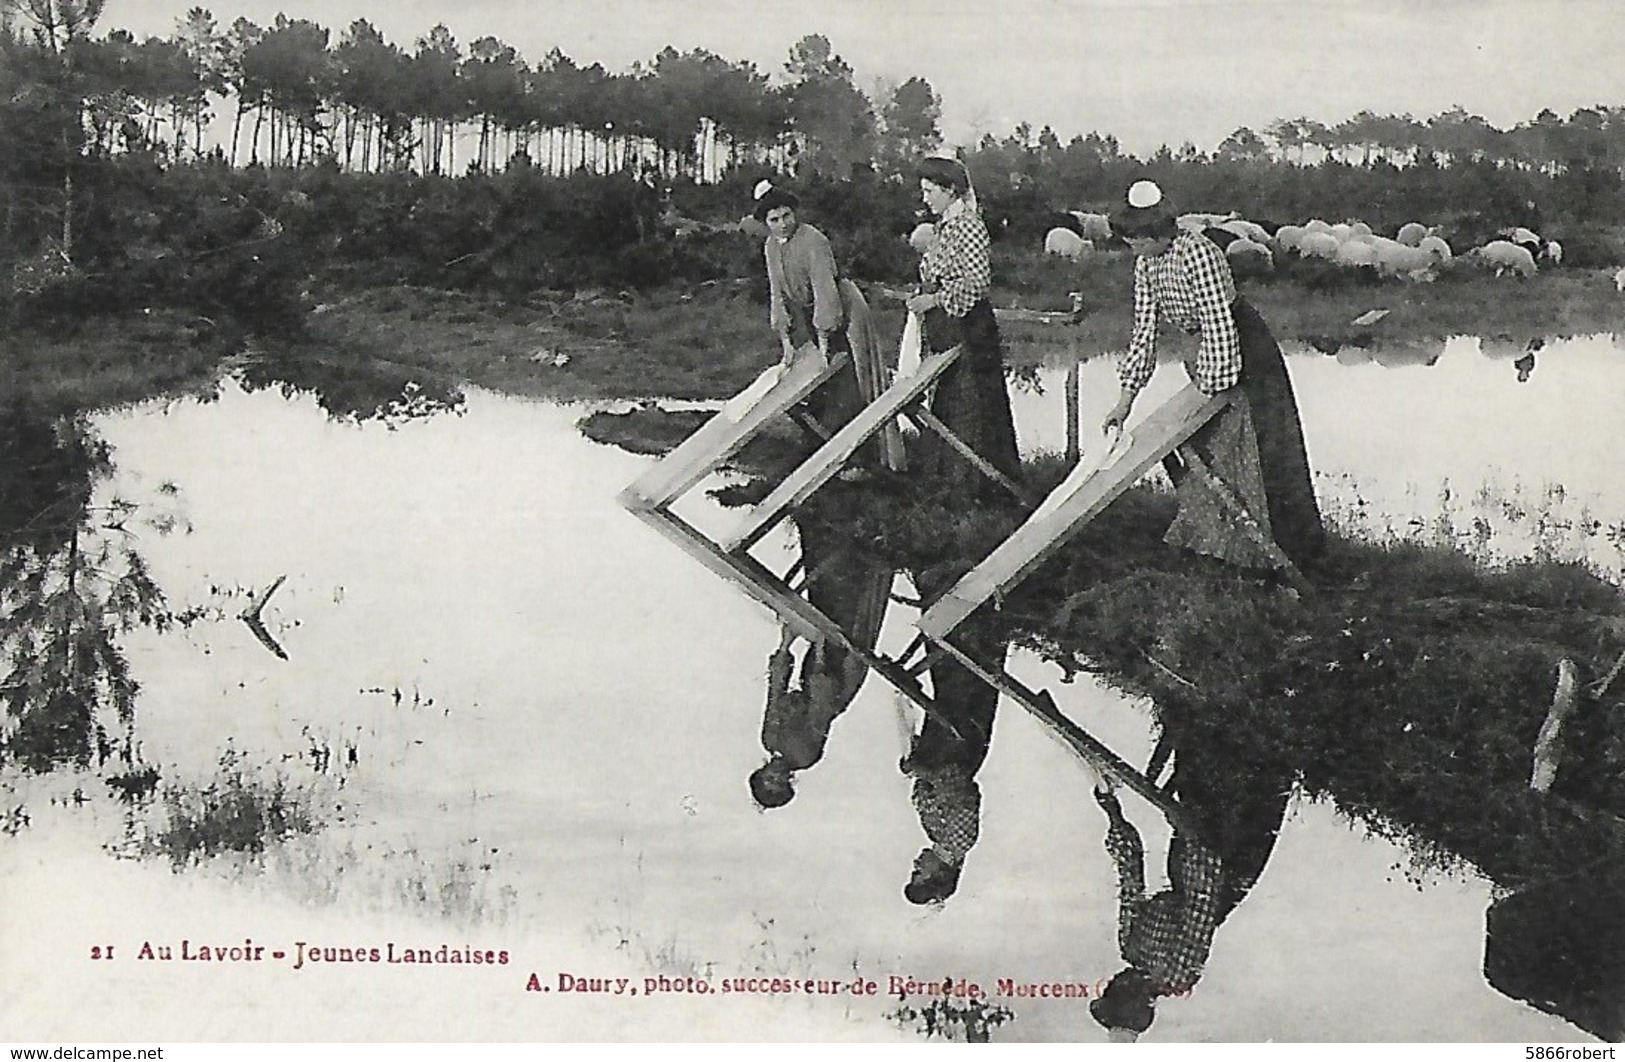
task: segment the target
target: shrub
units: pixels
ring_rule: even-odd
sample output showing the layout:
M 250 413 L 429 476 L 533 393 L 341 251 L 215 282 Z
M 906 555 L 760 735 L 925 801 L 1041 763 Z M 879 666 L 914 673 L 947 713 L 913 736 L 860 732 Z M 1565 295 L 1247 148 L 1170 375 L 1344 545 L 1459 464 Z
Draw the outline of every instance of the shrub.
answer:
M 268 774 L 249 765 L 244 755 L 228 747 L 219 759 L 215 776 L 205 784 L 176 784 L 163 788 L 165 822 L 147 842 L 144 850 L 166 856 L 176 869 L 228 852 L 260 855 L 271 845 L 297 834 L 314 832 L 320 825 L 310 790 L 294 786 L 279 774 Z

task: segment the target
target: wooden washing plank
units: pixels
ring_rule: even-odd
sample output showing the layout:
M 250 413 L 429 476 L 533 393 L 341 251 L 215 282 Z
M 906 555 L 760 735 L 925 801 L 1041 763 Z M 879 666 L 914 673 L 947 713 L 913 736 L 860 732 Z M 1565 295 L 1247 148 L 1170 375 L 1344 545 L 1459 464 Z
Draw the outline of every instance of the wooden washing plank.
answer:
M 1062 712 L 1048 691 L 1033 691 L 1001 669 L 991 669 L 944 638 L 937 643 L 980 679 L 1019 704 L 1042 723 L 1051 733 L 1069 747 L 1097 773 L 1109 776 L 1112 780 L 1134 792 L 1161 810 L 1171 823 L 1187 830 L 1193 826 L 1182 807 L 1143 773 L 1132 766 Z
M 808 601 L 795 594 L 778 590 L 772 585 L 779 580 L 769 570 L 749 556 L 731 556 L 723 552 L 715 543 L 666 509 L 633 508 L 632 512 L 687 552 L 712 572 L 737 585 L 750 597 L 775 612 L 796 635 L 811 640 L 821 640 L 830 622 Z
M 928 637 L 939 641 L 989 598 L 1009 588 L 1068 541 L 1073 535 L 1160 460 L 1186 440 L 1230 401 L 1227 394 L 1208 397 L 1190 383 L 1132 429 L 1132 443 L 1124 455 L 1077 486 L 1069 497 L 1052 506 L 1049 501 L 926 610 L 916 626 Z
M 925 693 L 919 681 L 894 661 L 853 642 L 843 629 L 808 600 L 791 590 L 785 582 L 747 554 L 728 554 L 690 525 L 666 509 L 634 509 L 633 513 L 682 548 L 711 571 L 739 587 L 751 598 L 773 611 L 794 634 L 810 641 L 833 640 L 855 656 L 928 714 L 938 715 L 935 704 Z M 957 730 L 946 718 L 939 716 L 939 720 L 957 735 Z
M 736 422 L 719 412 L 622 491 L 618 498 L 623 506 L 633 509 L 652 508 L 668 505 L 736 452 L 774 418 L 785 413 L 848 364 L 851 356 L 840 352 L 826 366 L 819 358 L 799 357 L 785 376 Z
M 760 503 L 746 513 L 738 528 L 724 543 L 724 549 L 732 552 L 750 544 L 788 510 L 803 501 L 833 476 L 864 442 L 894 420 L 901 410 L 925 391 L 960 355 L 962 347 L 956 346 L 944 352 L 926 355 L 915 373 L 900 378 L 803 462 Z

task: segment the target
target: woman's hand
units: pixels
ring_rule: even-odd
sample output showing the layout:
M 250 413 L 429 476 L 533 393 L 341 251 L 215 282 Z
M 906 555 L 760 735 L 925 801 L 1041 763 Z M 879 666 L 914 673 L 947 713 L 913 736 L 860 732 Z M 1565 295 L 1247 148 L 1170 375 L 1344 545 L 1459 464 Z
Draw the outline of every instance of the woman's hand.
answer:
M 910 297 L 905 304 L 908 310 L 918 315 L 941 306 L 941 299 L 935 294 L 919 294 Z
M 1116 403 L 1106 416 L 1102 423 L 1102 432 L 1107 433 L 1113 430 L 1122 428 L 1132 407 L 1135 397 L 1134 393 L 1126 390 L 1120 390 L 1119 398 Z

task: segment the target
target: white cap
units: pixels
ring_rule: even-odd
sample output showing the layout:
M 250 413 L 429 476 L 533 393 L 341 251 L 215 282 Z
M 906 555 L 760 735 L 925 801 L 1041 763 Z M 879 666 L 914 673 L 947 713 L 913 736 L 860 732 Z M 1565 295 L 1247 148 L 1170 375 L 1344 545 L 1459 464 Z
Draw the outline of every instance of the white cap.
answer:
M 1130 186 L 1127 195 L 1128 204 L 1132 207 L 1141 209 L 1155 206 L 1162 201 L 1163 195 L 1161 188 L 1156 182 L 1148 179 L 1143 179 L 1137 181 Z
M 772 182 L 767 179 L 761 179 L 755 186 L 753 192 L 753 199 L 759 200 L 774 188 Z

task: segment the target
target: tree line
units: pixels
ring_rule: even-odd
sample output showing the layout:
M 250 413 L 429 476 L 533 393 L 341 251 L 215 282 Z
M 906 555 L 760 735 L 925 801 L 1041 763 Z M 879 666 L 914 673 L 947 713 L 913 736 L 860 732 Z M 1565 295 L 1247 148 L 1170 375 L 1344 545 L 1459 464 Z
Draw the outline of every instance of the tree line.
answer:
M 296 166 L 331 158 L 350 171 L 452 174 L 459 166 L 492 169 L 523 159 L 553 172 L 647 170 L 665 178 L 715 179 L 725 169 L 766 164 L 830 173 L 879 156 L 911 157 L 940 144 L 940 98 L 926 81 L 914 77 L 896 87 L 878 108 L 855 83 L 853 70 L 821 35 L 797 41 L 775 81 L 748 62 L 731 61 L 703 49 L 681 52 L 669 47 L 622 74 L 579 63 L 555 47 L 534 64 L 496 37 L 484 36 L 463 47 L 442 24 L 403 49 L 362 18 L 333 38 L 327 27 L 279 14 L 267 27 L 242 17 L 222 28 L 209 10 L 194 6 L 179 21 L 172 37 L 137 40 L 124 29 L 94 35 L 102 0 L 4 0 L 0 45 L 13 77 L 80 99 L 87 153 L 157 148 L 176 161 L 220 151 L 228 162 Z M 216 118 L 230 118 L 230 134 L 210 138 Z M 458 159 L 456 146 L 472 140 L 472 158 Z
M 453 174 L 459 165 L 495 169 L 518 157 L 555 173 L 650 168 L 666 179 L 714 180 L 727 170 L 767 165 L 842 177 L 854 166 L 893 166 L 941 144 L 941 98 L 925 78 L 913 77 L 872 98 L 858 87 L 853 69 L 821 34 L 798 40 L 776 77 L 705 50 L 665 50 L 621 74 L 578 62 L 555 47 L 533 64 L 497 37 L 483 36 L 464 47 L 440 24 L 403 49 L 365 19 L 355 20 L 334 39 L 328 27 L 280 14 L 266 27 L 242 17 L 223 27 L 206 8 L 194 7 L 177 20 L 174 35 L 137 40 L 125 29 L 94 35 L 103 0 L 4 0 L 0 5 L 0 48 L 17 79 L 50 83 L 80 99 L 88 152 L 160 147 L 175 161 L 219 150 L 231 164 L 303 165 L 330 158 L 346 169 Z M 1480 161 L 1556 174 L 1575 164 L 1625 170 L 1625 106 L 1597 105 L 1561 117 L 1550 109 L 1505 130 L 1458 106 L 1426 119 L 1364 111 L 1332 124 L 1304 116 L 1278 119 L 1259 131 L 1240 127 L 1208 153 L 1187 142 L 1169 153 L 1186 160 L 1395 163 Z M 978 150 L 1019 142 L 1053 154 L 1064 148 L 1056 131 L 1020 126 L 1009 138 L 983 137 Z M 1073 137 L 1066 148 L 1117 150 L 1113 136 L 1096 133 Z M 212 143 L 208 132 L 217 117 L 230 117 L 230 134 Z M 456 145 L 472 140 L 472 158 L 458 159 Z
M 0 307 L 56 307 L 60 319 L 121 305 L 197 306 L 278 328 L 293 318 L 310 269 L 519 292 L 549 285 L 598 284 L 638 287 L 735 275 L 752 254 L 717 228 L 742 214 L 758 176 L 792 173 L 812 213 L 829 224 L 854 275 L 881 278 L 908 268 L 904 232 L 920 202 L 906 177 L 915 158 L 942 145 L 941 96 L 919 76 L 866 93 L 827 37 L 802 37 L 773 74 L 708 52 L 666 50 L 620 74 L 551 51 L 534 65 L 492 36 L 462 47 L 439 25 L 405 50 L 359 19 L 333 41 L 327 28 L 280 15 L 266 28 L 242 18 L 223 29 L 205 8 L 190 9 L 168 39 L 97 30 L 104 0 L 0 0 L 0 238 Z M 1596 106 L 1561 118 L 1549 111 L 1505 131 L 1458 107 L 1426 120 L 1362 112 L 1332 126 L 1301 117 L 1236 131 L 1210 152 L 1188 143 L 1135 157 L 1113 135 L 1092 131 L 1064 142 L 1053 129 L 1022 125 L 962 149 L 997 237 L 1041 236 L 1059 210 L 1107 207 L 1134 176 L 1152 174 L 1191 209 L 1237 210 L 1262 221 L 1361 217 L 1375 225 L 1451 222 L 1469 243 L 1502 226 L 1554 220 L 1595 246 L 1571 245 L 1575 263 L 1606 263 L 1624 252 L 1612 232 L 1625 212 L 1625 107 Z M 698 219 L 721 239 L 672 239 L 669 215 Z

